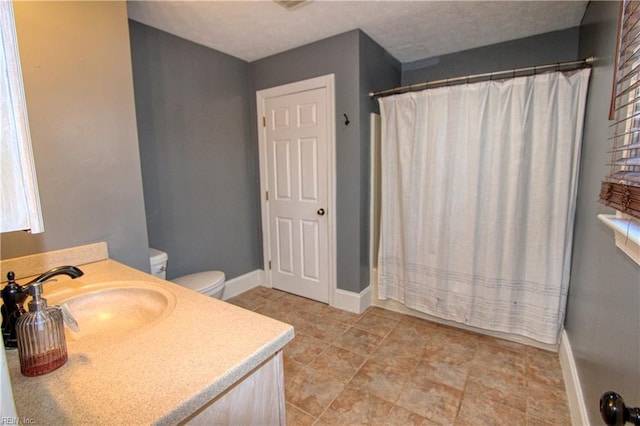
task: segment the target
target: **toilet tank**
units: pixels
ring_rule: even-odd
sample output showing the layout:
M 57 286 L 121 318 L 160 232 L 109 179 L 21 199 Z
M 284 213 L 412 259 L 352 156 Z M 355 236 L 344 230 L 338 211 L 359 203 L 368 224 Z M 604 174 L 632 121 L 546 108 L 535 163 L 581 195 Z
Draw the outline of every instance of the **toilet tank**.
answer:
M 166 272 L 168 257 L 167 253 L 161 251 L 150 247 L 150 258 L 151 274 L 158 278 L 162 279 L 166 279 Z

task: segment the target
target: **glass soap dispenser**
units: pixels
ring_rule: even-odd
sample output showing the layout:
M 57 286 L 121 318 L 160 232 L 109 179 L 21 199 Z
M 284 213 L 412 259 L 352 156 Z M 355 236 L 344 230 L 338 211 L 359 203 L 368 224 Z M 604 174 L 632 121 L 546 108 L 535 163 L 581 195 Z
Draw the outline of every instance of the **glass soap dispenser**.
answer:
M 45 299 L 41 297 L 42 289 L 42 283 L 31 283 L 28 292 L 33 298 L 28 304 L 28 311 L 19 317 L 16 325 L 18 350 L 21 369 L 21 373 L 26 376 L 36 376 L 48 373 L 62 366 L 67 360 L 67 350 L 64 329 L 63 316 L 60 308 L 56 306 L 48 307 Z

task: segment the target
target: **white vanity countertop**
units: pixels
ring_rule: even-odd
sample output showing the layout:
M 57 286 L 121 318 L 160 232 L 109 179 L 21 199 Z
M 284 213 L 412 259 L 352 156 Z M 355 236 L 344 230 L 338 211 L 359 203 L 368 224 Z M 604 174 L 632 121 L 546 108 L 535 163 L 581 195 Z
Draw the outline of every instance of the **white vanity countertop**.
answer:
M 163 319 L 128 333 L 119 338 L 86 338 L 75 340 L 67 329 L 68 362 L 51 373 L 36 377 L 21 376 L 17 349 L 6 352 L 15 401 L 19 417 L 35 424 L 176 424 L 196 411 L 271 357 L 294 337 L 294 327 L 224 302 L 204 296 L 111 260 L 79 265 L 86 275 L 73 280 L 65 276 L 57 276 L 58 281 L 44 284 L 44 298 L 63 288 L 115 281 L 151 281 L 176 295 L 175 307 Z M 29 278 L 17 281 L 23 285 Z

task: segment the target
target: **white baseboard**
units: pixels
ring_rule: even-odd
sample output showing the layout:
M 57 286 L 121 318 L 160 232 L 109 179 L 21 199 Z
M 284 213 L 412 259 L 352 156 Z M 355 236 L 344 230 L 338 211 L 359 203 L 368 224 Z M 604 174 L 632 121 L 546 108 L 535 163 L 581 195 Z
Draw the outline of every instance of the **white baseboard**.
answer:
M 339 289 L 335 289 L 333 299 L 330 306 L 340 309 L 359 314 L 364 312 L 371 304 L 371 288 L 370 286 L 359 293 L 360 294 Z
M 371 304 L 371 287 L 368 287 L 360 293 L 355 293 L 339 289 L 334 290 L 333 300 L 330 305 L 336 308 L 359 314 L 365 311 Z M 226 283 L 223 295 L 222 300 L 227 300 L 240 294 L 259 286 L 271 287 L 265 281 L 265 274 L 264 270 L 259 269 L 229 280 Z
M 567 395 L 567 400 L 572 420 L 572 424 L 589 426 L 589 421 L 580 382 L 576 367 L 574 358 L 568 336 L 564 329 L 561 335 L 561 340 L 559 352 L 560 362 Z
M 227 300 L 231 298 L 258 286 L 263 285 L 264 279 L 264 270 L 258 269 L 227 281 L 223 295 L 222 300 Z

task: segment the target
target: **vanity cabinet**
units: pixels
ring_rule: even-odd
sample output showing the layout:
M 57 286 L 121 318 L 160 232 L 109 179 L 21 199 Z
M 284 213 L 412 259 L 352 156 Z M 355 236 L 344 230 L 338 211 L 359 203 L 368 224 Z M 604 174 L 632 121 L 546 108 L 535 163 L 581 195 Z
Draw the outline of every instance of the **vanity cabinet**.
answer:
M 0 37 L 3 41 L 0 51 L 0 69 L 7 71 L 0 74 L 0 119 L 1 123 L 0 166 L 0 232 L 27 230 L 33 233 L 43 232 L 43 225 L 30 137 L 26 105 L 19 56 L 12 2 L 0 2 Z
M 185 420 L 181 424 L 193 426 L 198 425 L 207 426 L 215 424 L 238 425 L 286 425 L 283 360 L 282 351 L 280 351 L 222 394 Z
M 68 361 L 65 365 L 50 373 L 35 378 L 22 376 L 17 351 L 6 353 L 18 417 L 29 418 L 32 424 L 98 425 L 143 424 L 166 425 L 188 424 L 197 425 L 227 424 L 232 425 L 282 425 L 286 424 L 283 355 L 283 349 L 295 336 L 293 326 L 222 301 L 211 298 L 108 259 L 106 245 L 102 251 L 91 245 L 0 261 L 0 270 L 12 269 L 35 274 L 19 278 L 26 283 L 47 269 L 54 258 L 57 265 L 72 264 L 80 267 L 84 275 L 73 280 L 62 275 L 58 281 L 47 284 L 44 295 L 51 303 L 100 290 L 106 284 L 122 288 L 141 285 L 167 300 L 163 313 L 153 321 L 119 334 L 67 334 Z M 84 324 L 78 319 L 81 331 Z

